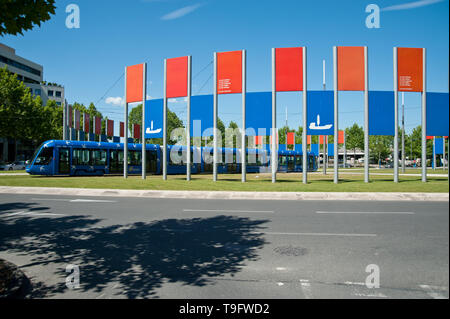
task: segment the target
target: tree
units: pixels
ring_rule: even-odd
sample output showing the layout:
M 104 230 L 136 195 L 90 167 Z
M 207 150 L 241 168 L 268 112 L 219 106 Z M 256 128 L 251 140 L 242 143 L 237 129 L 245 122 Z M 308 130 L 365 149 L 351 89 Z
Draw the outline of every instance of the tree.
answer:
M 352 127 L 348 128 L 345 130 L 346 134 L 346 145 L 347 149 L 353 149 L 355 155 L 356 153 L 356 149 L 364 149 L 364 132 L 363 128 L 359 126 L 355 123 Z
M 0 3 L 0 36 L 8 34 L 15 35 L 19 34 L 23 35 L 23 31 L 31 30 L 36 25 L 40 26 L 42 22 L 49 20 L 51 14 L 55 14 L 55 0 L 2 0 Z
M 183 120 L 179 119 L 175 112 L 170 111 L 170 109 L 167 109 L 167 119 L 168 145 L 174 145 L 178 141 L 170 140 L 170 132 L 177 128 L 184 128 Z M 129 132 L 132 132 L 132 128 L 134 124 L 138 124 L 142 126 L 142 104 L 139 104 L 130 111 L 129 118 Z M 153 138 L 151 139 L 147 139 L 145 143 L 154 144 L 158 144 L 163 145 L 163 138 Z
M 377 164 L 381 164 L 382 160 L 392 154 L 393 136 L 369 136 L 369 147 L 370 157 L 374 159 L 379 163 Z

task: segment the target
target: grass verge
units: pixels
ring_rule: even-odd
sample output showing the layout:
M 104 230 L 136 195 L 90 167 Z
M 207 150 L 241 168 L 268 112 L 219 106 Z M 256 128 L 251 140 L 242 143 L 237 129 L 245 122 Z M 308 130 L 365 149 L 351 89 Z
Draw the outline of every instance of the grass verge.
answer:
M 421 177 L 413 176 L 402 176 L 399 183 L 394 183 L 392 176 L 386 176 L 372 175 L 370 183 L 364 183 L 362 175 L 345 174 L 341 176 L 339 184 L 333 184 L 333 174 L 324 175 L 320 173 L 313 173 L 308 175 L 308 184 L 303 185 L 301 173 L 277 173 L 277 183 L 271 183 L 271 174 L 247 174 L 247 183 L 241 183 L 241 174 L 227 174 L 219 175 L 219 182 L 212 182 L 212 175 L 192 175 L 192 179 L 189 183 L 183 175 L 169 175 L 167 181 L 163 181 L 161 176 L 148 176 L 146 180 L 142 180 L 140 176 L 131 176 L 126 180 L 120 176 L 90 177 L 50 177 L 21 175 L 17 176 L 10 176 L 4 175 L 0 177 L 0 186 L 50 187 L 71 188 L 131 189 L 140 190 L 185 190 L 208 191 L 237 191 L 298 192 L 398 192 L 445 193 L 449 192 L 449 185 L 447 177 L 436 177 L 430 176 L 427 183 L 421 183 Z

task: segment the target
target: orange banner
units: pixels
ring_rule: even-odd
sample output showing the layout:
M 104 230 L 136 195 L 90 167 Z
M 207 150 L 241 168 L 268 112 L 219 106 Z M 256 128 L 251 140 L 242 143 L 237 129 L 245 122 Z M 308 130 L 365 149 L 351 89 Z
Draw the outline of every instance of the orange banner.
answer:
M 365 76 L 364 53 L 364 47 L 337 47 L 338 72 L 338 90 L 343 91 L 364 91 L 365 87 Z
M 397 53 L 398 91 L 417 92 L 423 92 L 423 48 L 397 48 Z
M 263 145 L 263 136 L 255 136 L 255 146 L 259 145 Z
M 313 144 L 311 142 L 311 135 L 307 135 L 307 145 Z
M 295 132 L 287 132 L 287 144 L 290 145 L 295 145 Z
M 143 98 L 143 63 L 138 65 L 130 66 L 127 67 L 126 82 L 126 103 L 142 102 Z
M 284 91 L 303 91 L 303 47 L 295 47 L 293 48 L 279 48 L 275 49 L 275 70 L 276 90 L 277 92 Z
M 217 94 L 223 94 L 242 93 L 242 51 L 233 51 L 227 52 L 217 53 Z
M 338 133 L 338 144 L 344 144 L 344 132 L 343 130 L 339 130 Z
M 171 98 L 184 97 L 188 95 L 188 56 L 176 58 L 167 59 L 166 64 L 167 69 L 166 78 L 166 97 Z
M 319 144 L 324 144 L 324 137 L 325 136 L 321 135 L 319 137 Z

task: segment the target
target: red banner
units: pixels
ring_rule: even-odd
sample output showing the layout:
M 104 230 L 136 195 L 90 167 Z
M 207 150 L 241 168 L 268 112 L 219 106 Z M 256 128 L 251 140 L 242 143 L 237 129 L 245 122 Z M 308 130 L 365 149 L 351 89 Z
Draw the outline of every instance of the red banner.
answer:
M 140 125 L 138 124 L 133 124 L 133 137 L 136 139 L 140 139 L 141 135 Z
M 338 73 L 338 90 L 343 91 L 364 91 L 365 87 L 365 75 L 364 52 L 364 47 L 337 47 Z
M 321 135 L 319 137 L 319 144 L 324 144 L 324 137 L 325 136 Z
M 338 133 L 338 144 L 344 144 L 344 132 L 343 130 L 339 130 Z
M 68 117 L 69 121 L 68 122 L 68 127 L 71 128 L 73 127 L 73 108 L 71 107 L 68 108 L 68 114 L 69 112 Z
M 242 93 L 242 51 L 233 51 L 229 52 L 217 53 L 217 94 L 223 94 Z
M 125 134 L 124 129 L 124 122 L 120 122 L 120 137 L 124 137 L 125 136 L 124 132 Z
M 303 47 L 295 47 L 293 48 L 279 48 L 275 49 L 275 70 L 276 90 L 277 92 L 286 91 L 303 91 Z
M 423 91 L 423 48 L 397 48 L 397 59 L 398 63 L 397 67 L 398 77 L 398 91 L 421 92 Z
M 76 130 L 80 130 L 80 112 L 79 110 L 75 110 L 75 128 Z
M 295 145 L 295 132 L 288 132 L 287 135 L 287 144 L 290 145 Z
M 84 113 L 84 132 L 89 133 L 90 133 L 90 115 L 88 113 Z
M 255 146 L 259 145 L 263 145 L 263 136 L 255 136 Z
M 433 138 L 433 136 L 426 136 L 427 141 L 428 140 L 432 140 Z
M 107 136 L 111 137 L 114 136 L 114 121 L 108 119 L 107 122 Z
M 94 133 L 98 135 L 101 135 L 101 129 L 102 129 L 101 125 L 102 125 L 101 121 L 101 117 L 94 117 L 94 128 L 95 132 Z
M 126 103 L 141 102 L 143 99 L 143 64 L 138 64 L 140 65 L 129 66 L 126 68 L 127 72 L 126 77 Z
M 311 135 L 307 135 L 307 145 L 313 144 L 311 142 Z
M 184 97 L 188 95 L 188 56 L 176 58 L 167 59 L 166 64 L 167 71 L 166 76 L 166 94 L 167 98 L 171 98 Z

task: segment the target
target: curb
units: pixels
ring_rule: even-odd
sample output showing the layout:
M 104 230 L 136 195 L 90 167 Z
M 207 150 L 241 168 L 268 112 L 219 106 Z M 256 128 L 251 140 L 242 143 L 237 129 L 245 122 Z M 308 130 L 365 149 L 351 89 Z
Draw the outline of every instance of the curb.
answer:
M 27 292 L 29 284 L 29 280 L 25 275 L 22 270 L 21 270 L 14 264 L 3 259 L 0 259 L 0 261 L 12 275 L 12 278 L 6 290 L 6 292 L 0 293 L 0 299 L 20 299 L 24 298 Z
M 449 193 L 397 193 L 343 192 L 243 192 L 221 191 L 187 191 L 131 190 L 107 189 L 58 188 L 36 187 L 10 187 L 0 186 L 0 194 L 25 194 L 48 195 L 84 196 L 109 197 L 128 197 L 151 198 L 190 199 L 218 199 L 241 200 L 295 200 L 299 201 L 303 200 L 320 201 L 326 200 L 361 201 L 430 201 L 449 202 Z

